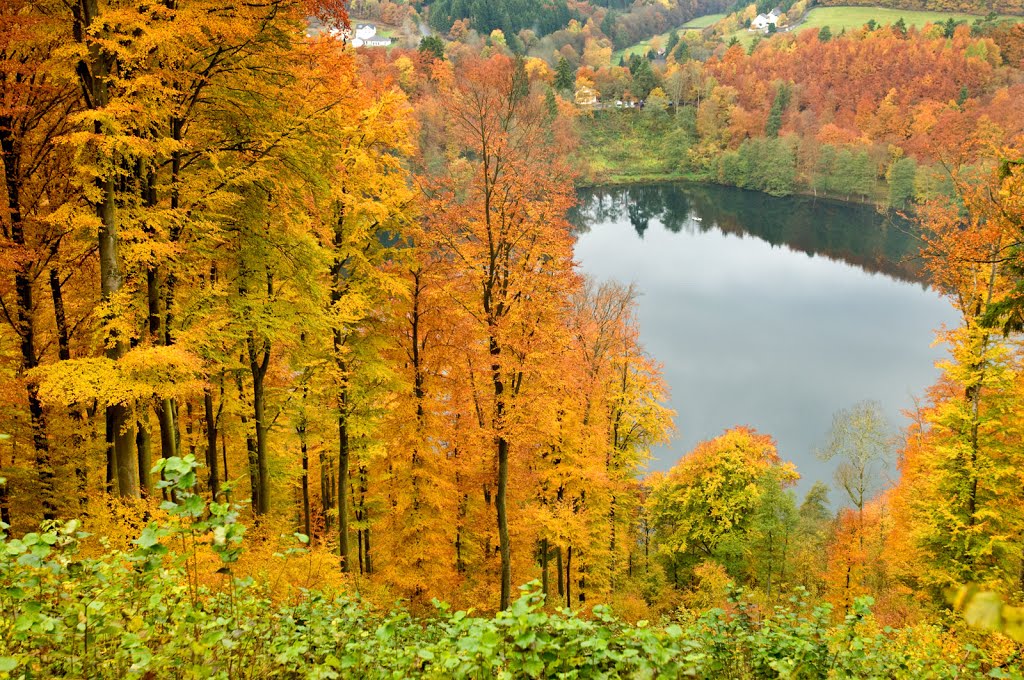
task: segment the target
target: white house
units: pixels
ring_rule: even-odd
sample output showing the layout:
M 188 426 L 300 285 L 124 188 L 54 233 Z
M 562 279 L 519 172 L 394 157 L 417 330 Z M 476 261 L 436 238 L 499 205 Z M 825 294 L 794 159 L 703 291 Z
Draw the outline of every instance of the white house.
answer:
M 781 16 L 781 12 L 777 7 L 767 14 L 759 14 L 751 23 L 751 29 L 763 31 L 767 31 L 769 25 L 777 26 L 779 17 Z
M 598 92 L 592 88 L 584 85 L 576 90 L 575 95 L 575 103 L 579 106 L 594 107 L 598 105 L 599 101 Z
M 377 27 L 373 24 L 356 24 L 355 35 L 352 41 L 352 45 L 357 48 L 362 47 L 389 47 L 392 41 L 390 38 L 377 37 Z

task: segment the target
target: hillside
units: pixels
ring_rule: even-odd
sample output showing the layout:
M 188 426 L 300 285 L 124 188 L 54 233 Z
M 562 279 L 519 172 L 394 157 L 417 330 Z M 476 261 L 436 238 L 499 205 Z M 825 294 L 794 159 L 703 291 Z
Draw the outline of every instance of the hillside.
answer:
M 1000 14 L 1020 15 L 1024 14 L 1024 2 L 1020 0 L 996 0 L 981 2 L 977 0 L 882 0 L 820 0 L 817 4 L 825 6 L 844 6 L 851 5 L 876 7 L 886 9 L 913 10 L 946 14 L 951 13 L 958 13 L 986 15 L 993 12 Z

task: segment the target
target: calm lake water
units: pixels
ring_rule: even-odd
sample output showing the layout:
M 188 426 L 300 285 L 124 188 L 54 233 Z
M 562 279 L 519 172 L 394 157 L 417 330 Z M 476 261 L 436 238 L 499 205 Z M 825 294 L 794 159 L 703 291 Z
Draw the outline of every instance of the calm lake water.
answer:
M 802 474 L 801 493 L 815 480 L 831 481 L 832 465 L 818 460 L 813 452 L 825 444 L 834 412 L 867 398 L 880 401 L 894 428 L 906 425 L 903 414 L 939 375 L 934 362 L 946 355 L 943 346 L 933 346 L 936 329 L 957 324 L 953 308 L 923 283 L 916 242 L 905 224 L 895 224 L 871 208 L 800 197 L 781 198 L 725 187 L 683 184 L 669 184 L 583 191 L 573 217 L 579 229 L 576 257 L 583 272 L 599 280 L 613 279 L 638 285 L 641 338 L 648 353 L 662 363 L 679 429 L 672 443 L 655 451 L 651 469 L 667 469 L 696 444 L 738 424 L 749 425 L 776 438 L 781 456 L 794 462 Z M 833 492 L 833 504 L 843 500 Z

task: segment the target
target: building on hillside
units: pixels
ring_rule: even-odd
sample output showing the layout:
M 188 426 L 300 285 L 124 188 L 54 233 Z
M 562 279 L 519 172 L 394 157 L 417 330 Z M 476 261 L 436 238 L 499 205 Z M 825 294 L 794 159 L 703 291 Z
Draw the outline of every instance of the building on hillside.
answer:
M 751 30 L 769 31 L 769 25 L 778 27 L 778 22 L 781 12 L 777 7 L 767 14 L 759 14 L 751 23 Z
M 352 45 L 357 48 L 362 47 L 385 47 L 390 46 L 392 42 L 391 38 L 377 37 L 377 27 L 373 24 L 357 24 L 355 30 L 352 40 Z
M 597 106 L 599 102 L 598 94 L 596 90 L 587 86 L 583 85 L 576 90 L 575 95 L 575 103 L 579 106 Z

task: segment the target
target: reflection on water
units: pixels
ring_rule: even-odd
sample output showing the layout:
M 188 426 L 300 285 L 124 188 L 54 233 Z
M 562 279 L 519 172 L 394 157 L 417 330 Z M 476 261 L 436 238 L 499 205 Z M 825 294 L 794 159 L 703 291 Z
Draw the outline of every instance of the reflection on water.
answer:
M 746 424 L 777 437 L 781 454 L 796 463 L 803 475 L 802 490 L 815 479 L 831 479 L 831 466 L 816 460 L 813 451 L 823 444 L 834 412 L 863 399 L 880 400 L 895 426 L 905 424 L 902 414 L 938 375 L 933 363 L 944 351 L 932 345 L 935 328 L 956 323 L 952 308 L 924 285 L 910 225 L 885 218 L 872 208 L 796 197 L 783 199 L 726 187 L 672 184 L 584 191 L 573 217 L 580 231 L 575 254 L 583 271 L 596 278 L 636 282 L 642 294 L 639 311 L 642 339 L 648 352 L 663 364 L 680 430 L 674 442 L 655 453 L 654 469 L 665 469 L 696 443 L 736 424 Z

